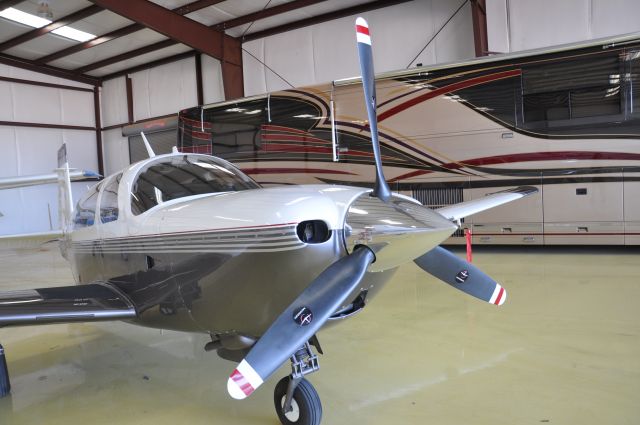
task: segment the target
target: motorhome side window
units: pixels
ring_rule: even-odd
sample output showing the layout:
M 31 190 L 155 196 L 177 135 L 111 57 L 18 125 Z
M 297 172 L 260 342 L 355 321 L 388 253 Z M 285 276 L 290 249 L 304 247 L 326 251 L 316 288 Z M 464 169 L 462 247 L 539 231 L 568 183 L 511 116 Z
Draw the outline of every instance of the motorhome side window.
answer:
M 242 156 L 258 151 L 261 145 L 263 124 L 267 121 L 267 97 L 220 106 L 188 109 L 180 112 L 179 123 L 178 144 L 182 152 L 207 153 L 227 159 L 232 158 L 237 154 Z
M 522 66 L 522 120 L 525 129 L 552 134 L 563 128 L 583 128 L 600 133 L 606 132 L 608 127 L 612 127 L 624 119 L 624 61 L 621 61 L 618 51 L 604 54 L 587 55 L 577 58 L 566 58 L 556 61 L 527 64 Z
M 110 180 L 108 184 L 104 187 L 100 201 L 100 219 L 102 223 L 106 223 L 118 220 L 119 211 L 118 208 L 118 189 L 122 174 L 119 174 Z
M 233 158 L 234 154 L 259 151 L 261 144 L 261 138 L 262 125 L 267 121 L 267 98 L 242 102 L 235 104 L 204 110 L 205 120 L 212 124 L 212 151 L 213 155 L 225 158 Z
M 260 187 L 257 183 L 229 164 L 211 157 L 190 155 L 185 156 L 164 158 L 160 161 L 152 162 L 141 170 L 134 182 L 132 190 L 132 211 L 134 215 L 140 214 L 161 203 L 180 198 L 195 195 L 254 189 Z
M 77 229 L 94 225 L 98 194 L 99 193 L 100 185 L 98 185 L 91 188 L 79 201 L 76 207 L 76 213 L 74 219 L 74 228 Z

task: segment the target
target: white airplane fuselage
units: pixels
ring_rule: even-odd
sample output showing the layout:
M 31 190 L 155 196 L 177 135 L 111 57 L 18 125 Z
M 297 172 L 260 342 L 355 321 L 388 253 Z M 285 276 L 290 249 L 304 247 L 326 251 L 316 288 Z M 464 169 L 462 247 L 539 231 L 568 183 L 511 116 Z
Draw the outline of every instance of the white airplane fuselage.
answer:
M 413 199 L 396 194 L 387 204 L 369 196 L 370 189 L 344 186 L 321 185 L 260 188 L 225 161 L 205 155 L 171 154 L 152 158 L 133 165 L 121 173 L 108 177 L 87 192 L 97 198 L 92 218 L 90 209 L 83 209 L 87 196 L 78 203 L 75 226 L 62 243 L 63 252 L 69 260 L 78 283 L 105 282 L 127 295 L 135 303 L 138 324 L 167 329 L 206 332 L 215 335 L 245 335 L 253 338 L 261 335 L 281 312 L 325 269 L 359 244 L 369 245 L 379 256 L 360 285 L 333 317 L 343 318 L 361 309 L 388 280 L 399 265 L 433 248 L 453 232 L 456 226 L 438 214 L 422 207 Z M 211 167 L 230 170 L 249 182 L 244 189 L 182 196 L 166 200 L 168 188 L 140 190 L 140 186 L 159 172 L 166 172 L 175 188 L 175 167 L 207 164 Z M 141 213 L 139 198 L 147 195 L 157 203 Z M 117 210 L 103 204 L 112 193 L 117 186 Z

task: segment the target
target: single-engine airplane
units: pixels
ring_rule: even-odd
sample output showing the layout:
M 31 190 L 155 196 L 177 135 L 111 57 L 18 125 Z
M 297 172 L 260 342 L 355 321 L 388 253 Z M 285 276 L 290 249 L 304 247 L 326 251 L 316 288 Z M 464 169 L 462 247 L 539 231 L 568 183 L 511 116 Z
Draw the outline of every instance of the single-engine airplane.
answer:
M 291 360 L 292 372 L 275 386 L 274 405 L 282 424 L 319 425 L 323 413 L 319 396 L 304 376 L 320 368 L 314 349 L 323 353 L 315 333 L 324 326 L 345 319 L 363 309 L 379 292 L 399 266 L 410 261 L 451 286 L 491 304 L 503 305 L 507 292 L 486 273 L 438 246 L 457 229 L 460 218 L 524 197 L 538 190 L 525 186 L 432 211 L 411 197 L 392 193 L 384 179 L 377 130 L 374 76 L 370 34 L 365 19 L 356 19 L 358 49 L 376 171 L 375 189 L 332 185 L 312 185 L 263 188 L 227 161 L 203 154 L 174 153 L 155 156 L 145 139 L 151 157 L 132 165 L 91 187 L 72 213 L 68 171 L 59 173 L 61 209 L 65 221 L 61 252 L 70 263 L 77 284 L 70 286 L 0 293 L 0 327 L 49 323 L 121 320 L 144 326 L 210 334 L 211 340 L 204 349 L 215 350 L 222 357 L 239 363 L 228 379 L 227 390 L 235 400 L 249 396 L 287 360 Z M 5 394 L 9 386 L 5 375 Z

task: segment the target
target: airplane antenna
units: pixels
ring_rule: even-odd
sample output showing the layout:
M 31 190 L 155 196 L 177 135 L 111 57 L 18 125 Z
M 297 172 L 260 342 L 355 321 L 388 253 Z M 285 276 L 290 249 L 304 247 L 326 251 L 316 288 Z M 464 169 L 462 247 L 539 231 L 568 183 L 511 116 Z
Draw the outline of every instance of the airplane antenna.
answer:
M 359 60 L 362 77 L 363 87 L 367 111 L 376 167 L 376 181 L 372 195 L 386 202 L 391 197 L 391 192 L 383 173 L 380 147 L 378 139 L 375 81 L 372 52 L 371 41 L 368 25 L 364 18 L 360 17 L 356 19 L 356 31 Z
M 148 140 L 143 132 L 141 130 L 140 134 L 142 138 L 146 149 L 150 159 L 156 156 Z

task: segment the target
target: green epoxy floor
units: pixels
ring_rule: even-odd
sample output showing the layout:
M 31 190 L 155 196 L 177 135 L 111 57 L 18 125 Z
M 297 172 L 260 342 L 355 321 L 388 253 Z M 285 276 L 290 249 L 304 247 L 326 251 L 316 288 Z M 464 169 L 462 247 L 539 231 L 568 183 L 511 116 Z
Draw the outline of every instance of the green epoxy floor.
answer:
M 339 425 L 368 424 L 508 425 L 523 424 L 639 424 L 640 416 L 640 249 L 611 248 L 484 248 L 475 251 L 474 262 L 506 287 L 509 296 L 504 306 L 496 307 L 474 300 L 435 280 L 413 265 L 403 266 L 382 293 L 361 314 L 319 334 L 326 355 L 321 356 L 321 371 L 310 378 L 323 399 L 323 424 Z M 246 401 L 234 401 L 226 393 L 226 380 L 235 365 L 203 350 L 208 337 L 142 328 L 121 323 L 99 323 L 0 329 L 0 341 L 6 349 L 13 387 L 12 396 L 0 400 L 0 425 L 53 424 L 279 424 L 272 403 L 272 389 L 279 378 L 289 373 L 287 364 Z M 0 251 L 0 290 L 20 289 L 71 284 L 71 274 L 53 243 L 39 249 Z

